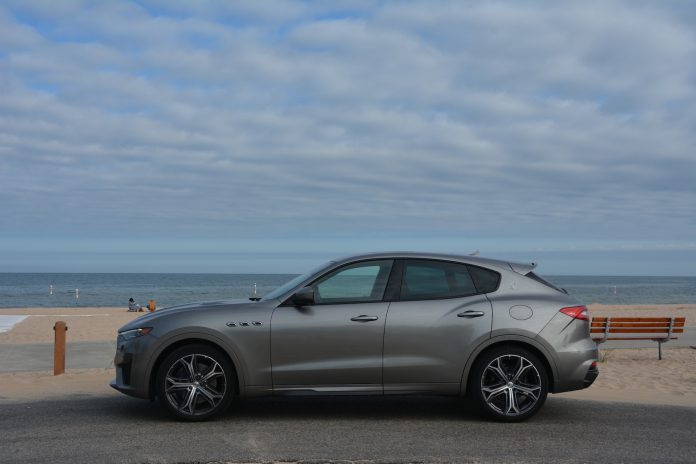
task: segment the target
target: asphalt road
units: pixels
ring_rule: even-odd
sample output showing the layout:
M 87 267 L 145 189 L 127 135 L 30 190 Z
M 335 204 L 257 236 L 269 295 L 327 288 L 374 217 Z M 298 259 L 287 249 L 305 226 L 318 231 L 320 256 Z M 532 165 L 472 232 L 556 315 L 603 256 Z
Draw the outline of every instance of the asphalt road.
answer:
M 696 408 L 648 406 L 551 398 L 538 415 L 523 424 L 503 424 L 487 422 L 474 415 L 468 405 L 456 399 L 415 397 L 270 398 L 243 401 L 236 405 L 222 418 L 214 422 L 198 423 L 173 422 L 156 403 L 116 395 L 5 405 L 0 406 L 0 463 L 123 462 L 195 462 L 226 461 L 239 462 L 357 460 L 384 462 L 574 462 L 693 463 L 696 455 Z

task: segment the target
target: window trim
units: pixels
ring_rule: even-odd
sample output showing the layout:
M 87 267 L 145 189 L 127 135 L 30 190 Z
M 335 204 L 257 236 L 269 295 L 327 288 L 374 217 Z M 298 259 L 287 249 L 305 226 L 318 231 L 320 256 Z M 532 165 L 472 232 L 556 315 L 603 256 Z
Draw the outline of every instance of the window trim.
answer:
M 318 281 L 327 275 L 342 268 L 352 265 L 365 262 L 391 260 L 392 264 L 390 273 L 382 300 L 363 302 L 359 301 L 339 303 L 316 303 L 312 306 L 368 304 L 381 302 L 418 301 L 430 301 L 462 298 L 493 293 L 499 290 L 502 280 L 502 274 L 495 270 L 486 267 L 465 262 L 444 259 L 403 257 L 393 256 L 395 257 L 371 258 L 367 258 L 344 263 L 336 267 L 331 267 L 305 284 L 295 289 L 279 306 L 293 306 L 291 299 L 295 292 L 301 288 L 313 286 Z M 404 269 L 406 260 L 415 260 L 457 264 L 462 265 L 467 267 L 467 272 L 469 267 L 473 267 L 496 273 L 498 276 L 498 281 L 496 287 L 492 290 L 488 292 L 479 292 L 477 286 L 477 293 L 467 295 L 451 297 L 445 297 L 426 299 L 414 299 L 402 300 L 400 297 Z M 473 285 L 476 286 L 475 280 Z

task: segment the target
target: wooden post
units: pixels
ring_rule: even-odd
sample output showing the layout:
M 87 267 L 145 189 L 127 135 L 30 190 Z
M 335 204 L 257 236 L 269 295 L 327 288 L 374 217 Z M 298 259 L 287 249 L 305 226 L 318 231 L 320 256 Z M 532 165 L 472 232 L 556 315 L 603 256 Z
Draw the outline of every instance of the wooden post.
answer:
M 67 327 L 65 321 L 57 321 L 54 326 L 55 337 L 54 348 L 54 376 L 60 375 L 65 372 L 66 337 Z

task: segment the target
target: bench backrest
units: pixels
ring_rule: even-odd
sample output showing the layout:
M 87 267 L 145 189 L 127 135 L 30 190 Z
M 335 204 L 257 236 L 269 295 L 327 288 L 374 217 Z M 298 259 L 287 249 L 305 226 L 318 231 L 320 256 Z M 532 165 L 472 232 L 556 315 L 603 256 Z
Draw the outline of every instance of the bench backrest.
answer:
M 685 317 L 677 317 L 673 318 L 667 317 L 595 317 L 591 319 L 590 330 L 591 334 L 624 334 L 650 334 L 656 338 L 658 333 L 666 336 L 683 333 L 685 324 Z M 646 336 L 642 338 L 651 338 L 651 336 Z M 604 338 L 594 336 L 592 338 Z

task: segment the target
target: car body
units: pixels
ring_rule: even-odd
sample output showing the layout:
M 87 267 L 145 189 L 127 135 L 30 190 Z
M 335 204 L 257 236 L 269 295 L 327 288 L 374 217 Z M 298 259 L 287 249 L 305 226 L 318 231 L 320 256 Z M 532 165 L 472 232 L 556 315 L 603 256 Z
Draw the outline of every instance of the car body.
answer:
M 138 398 L 159 398 L 170 412 L 183 420 L 200 420 L 215 416 L 227 408 L 233 398 L 269 395 L 328 395 L 434 394 L 468 396 L 491 418 L 506 421 L 523 420 L 537 412 L 549 392 L 554 393 L 587 388 L 597 376 L 597 347 L 590 337 L 586 310 L 581 302 L 532 273 L 535 265 L 459 255 L 420 253 L 372 253 L 335 260 L 293 280 L 260 299 L 189 304 L 162 309 L 133 320 L 118 330 L 115 389 Z

